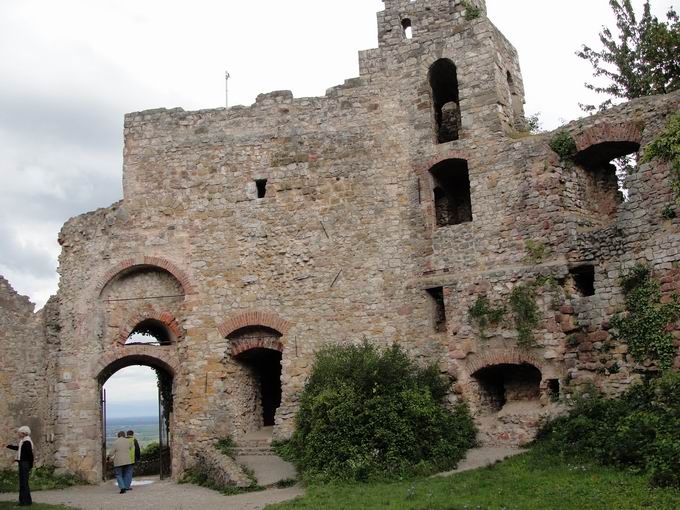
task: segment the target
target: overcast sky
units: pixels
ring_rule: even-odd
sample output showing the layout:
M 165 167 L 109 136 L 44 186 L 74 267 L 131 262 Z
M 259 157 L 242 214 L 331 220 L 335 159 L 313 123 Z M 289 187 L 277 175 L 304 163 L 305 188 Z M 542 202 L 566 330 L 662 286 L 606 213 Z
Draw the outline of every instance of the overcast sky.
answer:
M 122 138 L 123 114 L 158 107 L 208 108 L 224 106 L 224 70 L 230 70 L 230 104 L 250 105 L 259 93 L 290 88 L 296 97 L 323 95 L 326 89 L 358 75 L 357 50 L 377 47 L 376 12 L 382 8 L 382 0 L 254 0 L 244 1 L 192 0 L 0 0 L 0 271 L 16 289 L 41 307 L 57 287 L 58 230 L 67 218 L 113 203 L 121 198 Z M 583 86 L 592 70 L 573 54 L 583 42 L 597 46 L 597 35 L 603 24 L 613 25 L 607 0 L 487 0 L 489 17 L 519 50 L 527 99 L 526 112 L 540 112 L 546 129 L 581 116 L 577 102 L 594 102 Z M 662 16 L 676 0 L 653 0 L 655 14 Z M 643 0 L 632 0 L 639 9 Z

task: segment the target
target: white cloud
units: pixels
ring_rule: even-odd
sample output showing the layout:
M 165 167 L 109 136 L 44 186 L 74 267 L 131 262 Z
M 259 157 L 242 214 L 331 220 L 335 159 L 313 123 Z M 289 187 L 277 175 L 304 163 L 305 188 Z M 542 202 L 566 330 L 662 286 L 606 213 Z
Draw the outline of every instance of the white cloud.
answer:
M 104 386 L 106 393 L 107 403 L 112 403 L 123 404 L 127 403 L 152 402 L 156 403 L 158 394 L 155 370 L 145 366 L 131 366 L 122 369 L 117 372 L 108 379 Z

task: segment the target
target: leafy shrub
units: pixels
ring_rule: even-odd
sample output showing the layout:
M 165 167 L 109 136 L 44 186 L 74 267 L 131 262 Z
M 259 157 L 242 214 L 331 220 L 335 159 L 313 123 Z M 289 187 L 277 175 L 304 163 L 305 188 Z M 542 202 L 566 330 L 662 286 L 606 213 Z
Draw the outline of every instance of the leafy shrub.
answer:
M 141 450 L 140 457 L 140 461 L 149 460 L 154 460 L 159 458 L 160 454 L 160 444 L 154 441 L 149 443 L 146 447 Z
M 482 336 L 489 325 L 496 325 L 504 318 L 506 311 L 504 306 L 492 306 L 486 295 L 479 295 L 473 305 L 468 310 L 468 315 L 475 323 Z
M 557 452 L 563 457 L 584 460 L 594 460 L 602 464 L 630 468 L 649 473 L 651 482 L 655 485 L 680 487 L 680 373 L 668 372 L 660 378 L 644 383 L 635 385 L 619 398 L 609 400 L 597 394 L 590 394 L 585 398 L 579 398 L 575 406 L 568 415 L 556 419 L 546 425 L 539 434 L 538 445 Z
M 552 139 L 549 144 L 550 148 L 558 155 L 563 162 L 567 162 L 572 160 L 576 154 L 577 150 L 575 141 L 567 131 L 559 131 Z
M 442 404 L 448 388 L 434 367 L 420 368 L 396 345 L 383 351 L 364 342 L 361 346 L 337 346 L 326 348 L 318 353 L 310 377 L 300 398 L 300 408 L 296 418 L 296 430 L 289 444 L 284 447 L 305 478 L 315 480 L 341 479 L 363 481 L 380 478 L 391 478 L 412 474 L 425 474 L 454 467 L 474 442 L 475 428 L 466 407 L 458 405 L 452 413 Z

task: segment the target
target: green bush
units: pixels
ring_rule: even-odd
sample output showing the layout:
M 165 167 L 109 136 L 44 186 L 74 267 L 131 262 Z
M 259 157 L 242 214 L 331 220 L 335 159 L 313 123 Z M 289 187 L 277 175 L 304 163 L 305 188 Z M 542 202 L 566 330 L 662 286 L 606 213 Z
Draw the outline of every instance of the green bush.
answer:
M 319 480 L 341 479 L 363 481 L 380 478 L 391 478 L 412 474 L 425 474 L 454 467 L 474 441 L 475 429 L 466 407 L 458 406 L 452 413 L 442 404 L 448 388 L 434 367 L 420 368 L 397 345 L 382 351 L 364 342 L 362 346 L 330 347 L 318 353 L 310 377 L 300 398 L 300 407 L 296 420 L 296 431 L 285 449 L 306 479 Z
M 592 392 L 586 397 L 580 397 L 570 413 L 547 424 L 540 432 L 537 445 L 557 452 L 564 457 L 585 460 L 594 460 L 602 464 L 635 469 L 649 474 L 651 483 L 655 485 L 680 487 L 680 373 L 668 372 L 658 379 L 635 385 L 619 398 L 609 400 Z
M 154 460 L 159 458 L 160 454 L 160 444 L 154 441 L 149 443 L 146 447 L 141 450 L 140 457 L 140 461 L 149 460 Z
M 572 161 L 577 152 L 576 143 L 570 134 L 566 131 L 562 130 L 557 133 L 551 140 L 549 143 L 550 148 L 559 156 L 561 161 L 566 162 Z
M 83 478 L 75 474 L 68 473 L 64 474 L 55 474 L 55 466 L 46 465 L 32 469 L 30 476 L 30 483 L 31 489 L 37 491 L 41 490 L 60 489 L 76 485 L 88 484 Z M 0 470 L 0 493 L 7 492 L 17 492 L 19 483 L 17 468 Z

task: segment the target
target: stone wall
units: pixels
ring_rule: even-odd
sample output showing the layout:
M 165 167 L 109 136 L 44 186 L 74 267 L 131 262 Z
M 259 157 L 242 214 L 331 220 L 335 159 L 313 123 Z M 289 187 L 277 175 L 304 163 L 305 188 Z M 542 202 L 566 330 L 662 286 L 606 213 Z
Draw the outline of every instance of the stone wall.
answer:
M 0 378 L 0 443 L 4 446 L 0 458 L 0 468 L 13 465 L 15 452 L 4 449 L 5 445 L 18 443 L 17 428 L 26 424 L 31 428 L 38 465 L 52 460 L 52 427 L 48 397 L 51 387 L 48 376 L 47 347 L 42 321 L 44 310 L 34 315 L 34 306 L 27 297 L 18 295 L 6 280 L 0 276 Z
M 297 402 L 317 350 L 326 344 L 368 341 L 381 345 L 399 342 L 421 362 L 436 362 L 453 384 L 449 401 L 468 400 L 482 427 L 481 441 L 491 444 L 520 444 L 530 439 L 540 418 L 560 411 L 554 401 L 589 381 L 614 394 L 637 378 L 638 363 L 628 357 L 625 344 L 611 340 L 607 321 L 622 305 L 619 272 L 644 258 L 659 274 L 669 295 L 677 287 L 678 220 L 661 220 L 661 210 L 671 197 L 667 167 L 648 162 L 627 179 L 628 200 L 619 204 L 607 158 L 644 147 L 664 128 L 668 115 L 680 107 L 680 93 L 637 100 L 563 127 L 577 142 L 577 164 L 562 162 L 548 146 L 554 133 L 531 136 L 523 132 L 523 88 L 516 52 L 485 16 L 467 21 L 458 2 L 443 0 L 391 1 L 379 15 L 379 48 L 360 52 L 360 76 L 329 90 L 324 97 L 295 99 L 287 90 L 260 95 L 252 106 L 187 112 L 178 108 L 131 113 L 125 117 L 124 200 L 67 221 L 60 234 L 60 289 L 44 320 L 47 346 L 53 345 L 54 397 L 55 463 L 97 480 L 101 472 L 101 384 L 116 370 L 133 363 L 162 368 L 172 379 L 174 410 L 171 416 L 173 476 L 195 462 L 195 446 L 229 435 L 238 440 L 262 423 L 256 375 L 239 357 L 259 348 L 282 354 L 282 401 L 275 418 L 274 434 L 277 439 L 291 434 Z M 530 347 L 517 346 L 517 332 L 509 318 L 480 331 L 467 313 L 479 295 L 501 305 L 519 284 L 533 287 L 540 316 Z M 438 61 L 444 70 L 455 66 L 458 90 L 450 95 L 462 118 L 457 140 L 439 144 L 431 66 Z M 455 173 L 471 204 L 471 221 L 436 221 L 433 166 Z M 489 393 L 484 393 L 474 375 L 491 366 L 530 367 L 541 375 L 496 380 L 497 408 L 489 412 Z M 130 333 L 149 321 L 172 340 L 163 346 L 124 344 Z M 401 24 L 408 15 L 414 38 L 406 39 Z M 244 331 L 269 332 L 250 337 Z

